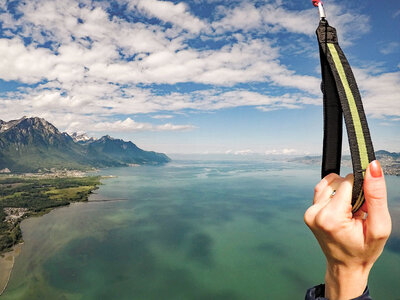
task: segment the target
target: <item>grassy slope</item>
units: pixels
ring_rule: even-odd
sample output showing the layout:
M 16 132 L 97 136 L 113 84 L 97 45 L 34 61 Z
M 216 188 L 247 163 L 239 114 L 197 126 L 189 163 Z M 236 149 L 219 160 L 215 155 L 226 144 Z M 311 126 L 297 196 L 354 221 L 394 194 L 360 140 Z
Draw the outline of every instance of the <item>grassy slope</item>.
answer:
M 25 172 L 36 172 L 40 169 L 49 169 L 53 168 L 60 169 L 64 169 L 87 170 L 91 167 L 85 156 L 85 154 L 77 151 L 75 152 L 70 149 L 46 148 L 36 147 L 32 146 L 17 150 L 10 147 L 2 150 L 2 160 L 0 157 L 0 167 L 7 167 L 14 172 L 22 173 Z

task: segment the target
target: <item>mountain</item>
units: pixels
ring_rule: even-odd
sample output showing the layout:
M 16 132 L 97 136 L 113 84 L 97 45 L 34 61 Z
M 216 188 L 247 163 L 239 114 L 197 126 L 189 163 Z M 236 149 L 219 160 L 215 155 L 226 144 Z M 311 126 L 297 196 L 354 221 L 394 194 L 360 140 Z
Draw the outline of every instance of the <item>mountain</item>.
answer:
M 111 159 L 122 163 L 133 164 L 158 164 L 168 162 L 171 160 L 165 154 L 153 152 L 154 151 L 145 151 L 139 148 L 131 142 L 126 142 L 120 139 L 115 139 L 107 135 L 99 139 L 92 142 L 88 144 L 88 151 L 89 155 L 99 156 L 101 154 Z
M 400 153 L 385 151 L 387 150 L 379 150 L 375 152 L 376 159 L 380 162 L 385 174 L 389 175 L 393 175 L 400 176 Z M 307 156 L 303 157 L 297 157 L 288 161 L 306 164 L 310 165 L 321 164 L 322 160 L 322 156 Z M 341 164 L 342 166 L 351 167 L 352 164 L 350 155 L 343 155 Z
M 391 152 L 383 150 L 379 150 L 375 152 L 375 154 L 377 159 L 386 160 L 384 159 L 395 161 L 399 161 L 400 164 L 400 153 Z
M 77 134 L 79 133 L 75 132 L 70 135 L 75 142 L 81 144 L 87 144 L 92 142 L 96 140 L 97 139 L 93 137 L 89 137 L 86 133 Z
M 375 152 L 376 157 L 377 159 L 380 163 L 381 164 L 385 174 L 390 175 L 395 175 L 400 176 L 400 153 L 390 152 L 384 150 L 380 150 Z
M 86 151 L 81 146 L 76 144 L 68 134 L 62 133 L 54 126 L 45 120 L 40 118 L 28 118 L 24 117 L 18 120 L 14 120 L 7 122 L 1 121 L 0 126 L 0 169 L 7 168 L 13 172 L 21 172 L 36 171 L 54 168 L 59 169 L 63 168 L 72 169 L 81 169 L 91 167 L 86 162 Z
M 132 143 L 106 136 L 98 140 L 91 138 L 87 138 L 74 136 L 75 140 L 69 135 L 61 132 L 54 126 L 44 119 L 35 117 L 31 118 L 24 117 L 18 120 L 14 120 L 7 122 L 0 120 L 0 170 L 11 170 L 11 172 L 32 172 L 45 171 L 53 169 L 74 169 L 83 170 L 95 167 L 124 166 L 131 164 L 150 164 L 154 165 L 168 162 L 170 160 L 165 154 L 142 150 Z

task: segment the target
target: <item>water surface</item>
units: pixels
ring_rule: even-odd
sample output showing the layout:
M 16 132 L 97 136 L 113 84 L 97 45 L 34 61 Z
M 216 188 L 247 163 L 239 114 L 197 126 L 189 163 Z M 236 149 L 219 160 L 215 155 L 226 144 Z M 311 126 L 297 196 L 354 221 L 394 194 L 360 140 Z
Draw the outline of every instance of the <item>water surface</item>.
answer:
M 15 265 L 8 288 L 2 298 L 7 299 L 176 299 L 302 299 L 307 288 L 323 281 L 325 265 L 323 256 L 316 241 L 303 222 L 303 215 L 312 200 L 314 184 L 319 181 L 319 168 L 287 163 L 259 161 L 175 161 L 165 166 L 157 167 L 114 168 L 101 171 L 101 175 L 116 175 L 116 178 L 107 179 L 88 203 L 78 203 L 55 210 L 45 216 L 26 220 L 22 225 L 25 243 Z M 372 272 L 369 284 L 375 299 L 394 299 L 400 274 L 400 224 L 395 223 L 395 233 Z M 400 215 L 400 178 L 388 177 L 390 201 L 394 214 Z

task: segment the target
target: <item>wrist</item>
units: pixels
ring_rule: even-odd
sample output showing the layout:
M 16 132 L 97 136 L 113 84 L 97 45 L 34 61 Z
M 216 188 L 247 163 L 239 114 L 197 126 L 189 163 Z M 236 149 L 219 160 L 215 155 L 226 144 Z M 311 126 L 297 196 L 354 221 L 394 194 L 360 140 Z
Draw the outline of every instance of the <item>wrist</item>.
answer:
M 346 299 L 346 300 L 356 298 L 361 295 L 362 295 L 367 285 L 369 273 L 371 268 L 366 266 L 358 266 L 354 268 L 343 265 L 337 264 L 329 264 L 328 262 L 325 278 L 325 297 L 329 299 L 333 299 L 337 300 Z

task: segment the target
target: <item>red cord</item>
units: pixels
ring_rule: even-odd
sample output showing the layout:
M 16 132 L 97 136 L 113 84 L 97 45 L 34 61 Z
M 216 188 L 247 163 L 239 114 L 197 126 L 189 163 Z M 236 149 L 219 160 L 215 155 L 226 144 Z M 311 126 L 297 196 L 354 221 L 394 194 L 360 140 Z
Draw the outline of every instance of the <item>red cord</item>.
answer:
M 312 0 L 313 5 L 316 7 L 318 7 L 319 2 L 320 3 L 323 4 L 322 1 L 318 0 Z

